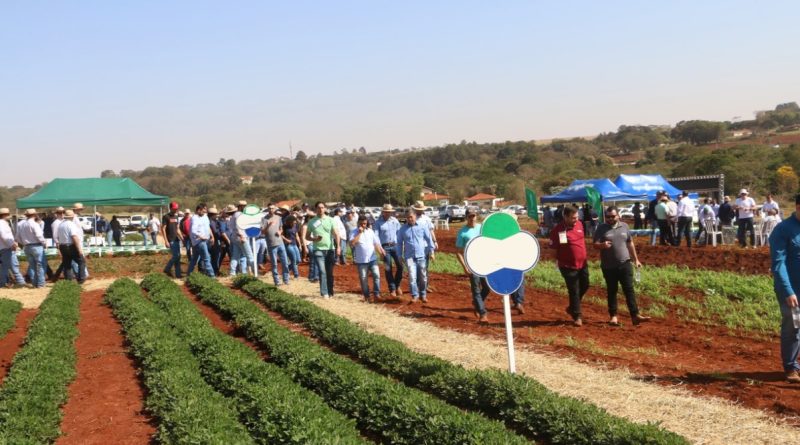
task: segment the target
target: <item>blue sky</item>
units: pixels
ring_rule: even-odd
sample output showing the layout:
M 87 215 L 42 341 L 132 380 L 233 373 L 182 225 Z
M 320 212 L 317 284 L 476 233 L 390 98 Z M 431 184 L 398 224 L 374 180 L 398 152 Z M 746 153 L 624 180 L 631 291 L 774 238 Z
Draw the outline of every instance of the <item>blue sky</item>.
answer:
M 796 20 L 800 15 L 800 2 L 690 1 L 648 2 L 618 1 L 555 2 L 533 1 L 282 2 L 140 1 L 134 2 L 82 1 L 60 2 L 0 0 L 0 148 L 18 162 L 0 162 L 0 185 L 32 185 L 58 177 L 98 176 L 101 171 L 211 162 L 220 158 L 249 159 L 288 155 L 288 143 L 310 155 L 363 146 L 370 151 L 437 145 L 464 140 L 486 142 L 590 135 L 615 129 L 622 124 L 671 124 L 684 119 L 752 118 L 754 112 L 786 101 L 800 101 L 800 60 L 797 49 Z

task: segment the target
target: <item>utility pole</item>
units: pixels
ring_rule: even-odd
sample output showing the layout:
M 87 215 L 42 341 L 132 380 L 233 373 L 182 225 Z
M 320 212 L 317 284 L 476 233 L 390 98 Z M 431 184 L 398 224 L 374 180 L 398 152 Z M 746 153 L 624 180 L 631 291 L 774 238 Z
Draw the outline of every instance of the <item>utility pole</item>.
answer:
M 294 159 L 293 152 L 292 144 L 290 140 L 289 142 L 290 158 L 290 159 Z

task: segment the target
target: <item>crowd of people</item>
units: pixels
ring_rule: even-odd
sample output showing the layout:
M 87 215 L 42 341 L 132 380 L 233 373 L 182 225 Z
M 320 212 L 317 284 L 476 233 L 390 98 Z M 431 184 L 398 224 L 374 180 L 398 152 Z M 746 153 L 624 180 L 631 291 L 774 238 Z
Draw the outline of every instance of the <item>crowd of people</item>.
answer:
M 679 246 L 685 239 L 685 246 L 704 244 L 712 230 L 737 227 L 736 238 L 740 248 L 756 248 L 755 220 L 759 217 L 763 224 L 760 230 L 767 237 L 774 226 L 782 220 L 782 211 L 771 193 L 759 207 L 746 189 L 741 189 L 737 198 L 733 202 L 729 196 L 724 196 L 722 203 L 712 198 L 707 198 L 697 201 L 689 196 L 688 192 L 684 191 L 674 199 L 664 190 L 657 192 L 655 198 L 644 205 L 637 201 L 631 208 L 634 230 L 650 230 L 650 245 Z M 545 236 L 551 232 L 554 226 L 563 221 L 565 204 L 553 209 L 544 205 L 541 229 Z M 592 236 L 598 225 L 598 213 L 589 204 L 585 204 L 578 209 L 578 219 L 582 222 L 588 236 Z

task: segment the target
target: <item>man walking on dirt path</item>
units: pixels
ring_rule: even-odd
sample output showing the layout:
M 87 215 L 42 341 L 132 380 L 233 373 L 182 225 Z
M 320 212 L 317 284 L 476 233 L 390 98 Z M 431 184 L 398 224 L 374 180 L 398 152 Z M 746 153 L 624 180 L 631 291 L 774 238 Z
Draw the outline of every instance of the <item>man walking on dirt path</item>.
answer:
M 746 189 L 741 189 L 739 197 L 736 199 L 734 208 L 737 212 L 737 223 L 738 227 L 737 236 L 741 248 L 747 248 L 746 239 L 747 231 L 750 235 L 750 247 L 755 248 L 755 234 L 753 220 L 756 207 L 755 201 L 750 197 Z
M 25 286 L 25 281 L 19 270 L 19 264 L 16 256 L 16 252 L 18 245 L 15 239 L 9 222 L 10 212 L 8 208 L 0 208 L 0 288 L 5 287 L 8 281 L 10 272 L 15 281 L 17 286 Z
M 793 315 L 799 311 L 798 304 L 797 291 L 800 287 L 800 193 L 795 198 L 796 211 L 791 216 L 778 224 L 773 230 L 769 238 L 770 251 L 774 281 L 774 287 L 781 314 L 780 347 L 782 364 L 788 383 L 800 383 L 800 366 L 797 361 L 800 350 L 800 323 L 795 322 Z
M 626 298 L 626 302 L 633 324 L 637 325 L 651 318 L 640 314 L 637 306 L 634 287 L 634 267 L 640 269 L 641 265 L 627 224 L 619 220 L 618 209 L 614 206 L 609 206 L 605 212 L 605 222 L 599 226 L 593 238 L 593 246 L 600 251 L 601 267 L 607 288 L 607 300 L 610 319 L 609 324 L 615 326 L 619 326 L 617 315 L 617 294 L 619 285 L 621 285 Z
M 171 258 L 166 265 L 164 269 L 164 273 L 175 278 L 182 278 L 181 263 L 181 248 L 183 241 L 183 236 L 179 226 L 179 218 L 177 214 L 179 207 L 178 203 L 173 201 L 169 205 L 170 212 L 166 214 L 162 217 L 161 234 L 166 246 L 171 250 Z M 172 272 L 174 266 L 174 274 Z
M 574 325 L 578 327 L 582 326 L 581 309 L 581 301 L 589 287 L 589 273 L 583 225 L 578 219 L 577 209 L 571 205 L 563 208 L 563 221 L 556 225 L 550 235 L 550 247 L 556 250 L 557 264 L 567 287 L 569 298 L 569 305 L 565 311 L 572 316 Z
M 384 270 L 391 296 L 395 297 L 403 294 L 400 285 L 403 275 L 403 261 L 398 253 L 397 239 L 397 235 L 401 227 L 400 223 L 394 216 L 394 207 L 390 204 L 385 204 L 382 209 L 380 218 L 376 221 L 374 229 L 378 236 L 382 247 L 385 252 L 384 260 Z M 394 263 L 394 274 L 392 271 Z
M 428 278 L 426 253 L 430 251 L 430 261 L 435 259 L 435 248 L 428 228 L 416 224 L 416 213 L 412 210 L 408 210 L 406 223 L 400 230 L 398 234 L 399 254 L 405 260 L 408 274 L 412 304 L 421 299 L 422 303 L 427 303 L 427 286 Z
M 464 251 L 467 244 L 470 240 L 480 235 L 481 228 L 481 224 L 477 223 L 477 212 L 471 208 L 467 208 L 465 215 L 467 221 L 465 225 L 460 229 L 456 236 L 457 259 L 468 276 L 470 280 L 470 287 L 475 314 L 478 318 L 479 323 L 489 323 L 485 306 L 485 301 L 491 291 L 485 278 L 472 273 L 467 266 L 464 257 Z
M 341 240 L 335 224 L 334 219 L 325 214 L 326 207 L 323 202 L 316 202 L 315 207 L 317 216 L 310 220 L 308 224 L 306 239 L 313 242 L 313 261 L 315 261 L 320 283 L 320 295 L 324 298 L 329 298 L 334 296 L 334 277 L 333 273 L 335 260 L 341 253 Z

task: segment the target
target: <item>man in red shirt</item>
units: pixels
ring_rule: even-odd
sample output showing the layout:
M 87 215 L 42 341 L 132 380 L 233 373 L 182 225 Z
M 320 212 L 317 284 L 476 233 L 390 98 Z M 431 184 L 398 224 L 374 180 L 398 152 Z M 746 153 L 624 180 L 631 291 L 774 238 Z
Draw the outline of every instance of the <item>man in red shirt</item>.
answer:
M 581 301 L 589 287 L 589 274 L 583 224 L 578 220 L 577 209 L 572 206 L 566 206 L 563 211 L 563 220 L 554 227 L 550 234 L 550 247 L 556 249 L 557 265 L 565 281 L 569 296 L 569 305 L 565 311 L 573 317 L 573 324 L 578 327 L 582 326 L 581 311 Z

